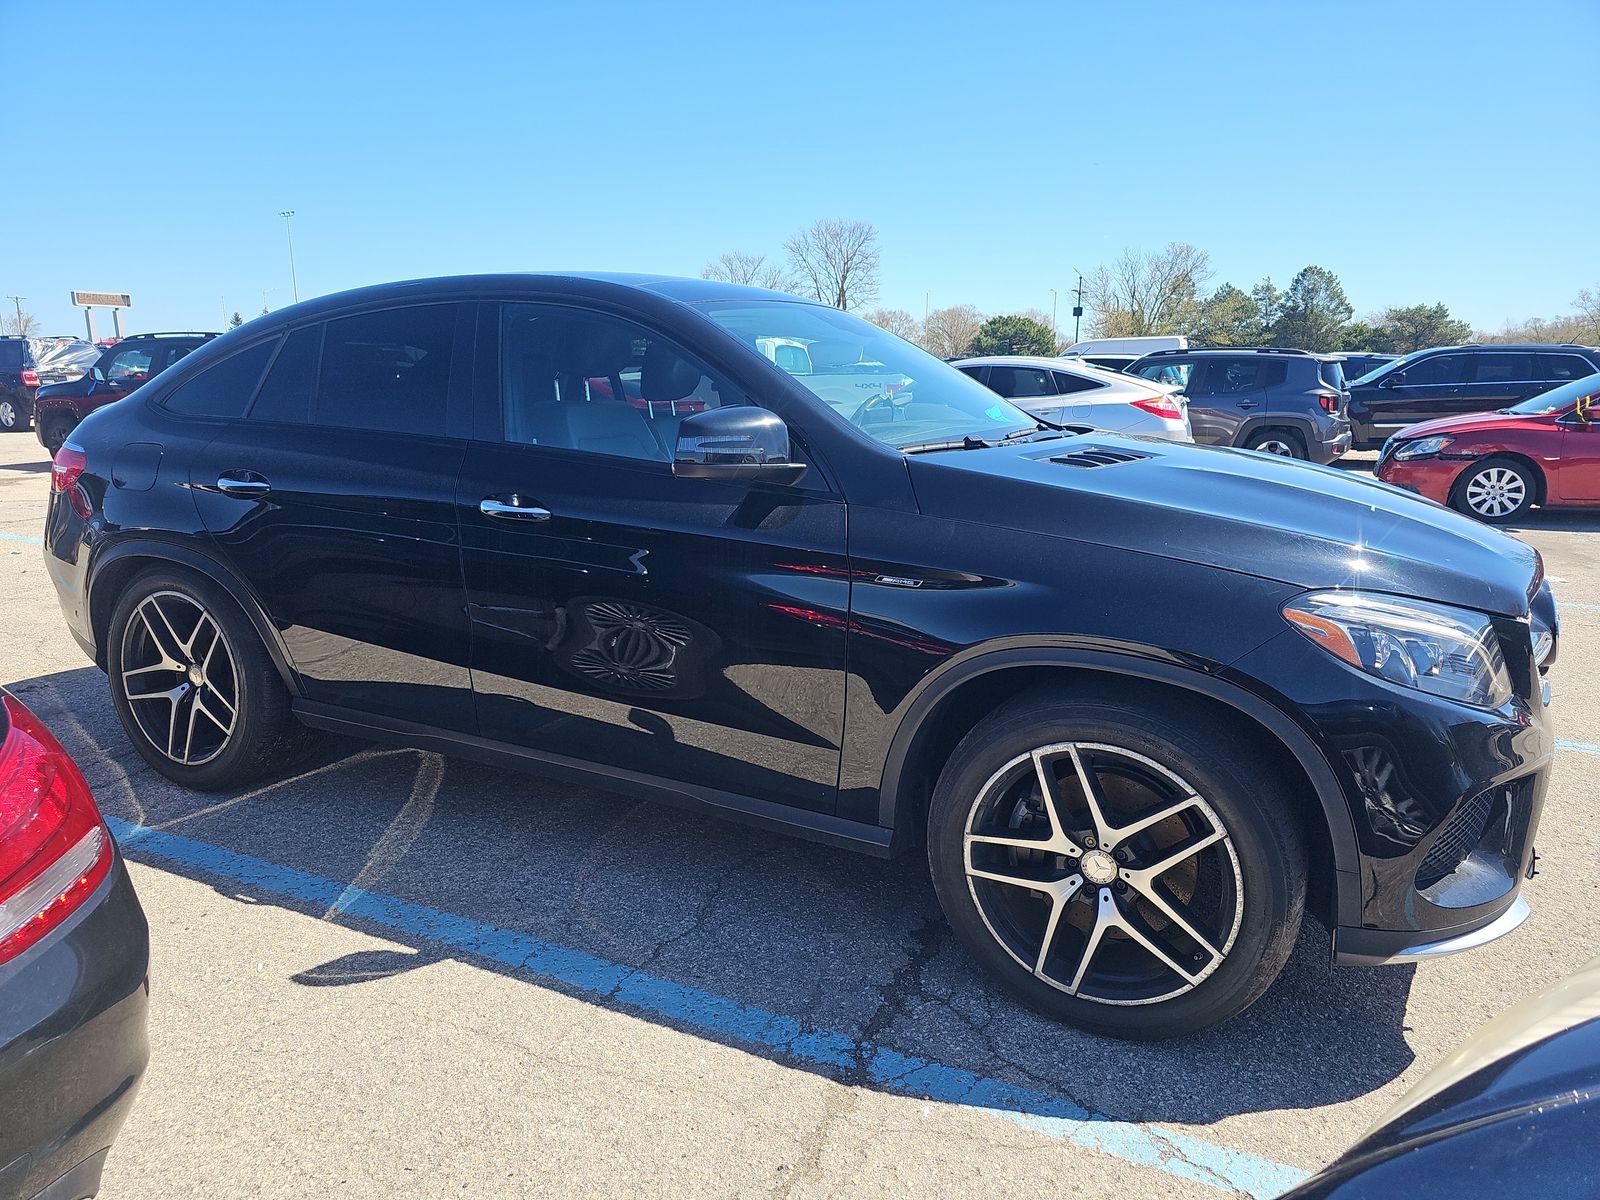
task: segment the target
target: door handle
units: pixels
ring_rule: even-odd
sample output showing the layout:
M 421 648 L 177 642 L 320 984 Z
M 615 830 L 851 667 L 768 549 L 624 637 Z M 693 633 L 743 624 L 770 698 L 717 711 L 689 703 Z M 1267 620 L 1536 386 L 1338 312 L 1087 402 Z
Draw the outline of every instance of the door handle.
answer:
M 244 471 L 223 473 L 217 480 L 216 489 L 226 495 L 242 498 L 257 498 L 267 495 L 271 490 L 269 482 L 262 476 L 254 472 Z
M 1246 400 L 1238 403 L 1237 407 L 1241 409 L 1252 409 L 1259 406 L 1258 402 Z
M 486 497 L 479 503 L 479 510 L 483 515 L 499 519 L 525 521 L 548 521 L 552 515 L 549 510 L 526 503 L 520 496 L 512 495 L 509 500 L 498 497 Z

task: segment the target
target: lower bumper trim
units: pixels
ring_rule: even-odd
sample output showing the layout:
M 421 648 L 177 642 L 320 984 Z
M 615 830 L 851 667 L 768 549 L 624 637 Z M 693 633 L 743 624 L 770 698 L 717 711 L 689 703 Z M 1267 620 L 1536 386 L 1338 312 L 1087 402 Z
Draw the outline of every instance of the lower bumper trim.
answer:
M 1421 935 L 1342 927 L 1334 931 L 1334 961 L 1344 965 L 1380 965 L 1394 963 L 1424 961 L 1481 947 L 1515 930 L 1531 915 L 1531 908 L 1526 899 L 1519 894 L 1511 905 L 1495 919 L 1479 927 L 1432 942 L 1411 943 L 1407 940 Z

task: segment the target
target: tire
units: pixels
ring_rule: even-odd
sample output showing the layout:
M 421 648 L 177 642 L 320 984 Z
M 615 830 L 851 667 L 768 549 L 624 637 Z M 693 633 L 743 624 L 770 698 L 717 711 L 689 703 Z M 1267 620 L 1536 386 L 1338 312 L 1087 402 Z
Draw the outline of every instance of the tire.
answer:
M 1308 456 L 1305 442 L 1301 434 L 1295 430 L 1278 427 L 1271 427 L 1257 430 L 1246 439 L 1245 448 L 1254 451 L 1305 460 Z
M 0 397 L 0 432 L 22 432 L 30 428 L 29 412 L 28 407 L 12 397 Z
M 39 438 L 52 457 L 60 450 L 62 444 L 68 439 L 76 424 L 70 417 L 62 414 L 43 417 L 39 424 Z
M 1532 470 L 1516 459 L 1500 457 L 1485 459 L 1473 465 L 1459 477 L 1451 492 L 1451 505 L 1459 511 L 1489 523 L 1506 523 L 1523 517 L 1532 506 L 1538 493 L 1538 482 Z
M 181 569 L 157 569 L 136 577 L 124 590 L 109 621 L 105 656 L 114 704 L 125 732 L 141 756 L 163 775 L 182 786 L 203 791 L 232 788 L 299 761 L 315 740 L 292 716 L 289 695 L 258 634 L 232 597 L 209 579 Z
M 1304 840 L 1287 787 L 1246 739 L 1202 721 L 1134 700 L 1094 700 L 1044 690 L 1019 697 L 978 723 L 957 746 L 939 779 L 928 815 L 928 852 L 936 893 L 957 937 L 981 967 L 1038 1012 L 1095 1033 L 1142 1041 L 1190 1034 L 1236 1016 L 1256 1000 L 1277 977 L 1296 940 L 1304 911 L 1307 866 Z M 1081 783 L 1080 764 L 1099 787 L 1103 820 L 1094 823 Z M 1042 807 L 1041 770 L 1051 773 L 1061 823 L 1054 825 Z M 1117 858 L 1104 854 L 1104 831 L 1110 828 Z

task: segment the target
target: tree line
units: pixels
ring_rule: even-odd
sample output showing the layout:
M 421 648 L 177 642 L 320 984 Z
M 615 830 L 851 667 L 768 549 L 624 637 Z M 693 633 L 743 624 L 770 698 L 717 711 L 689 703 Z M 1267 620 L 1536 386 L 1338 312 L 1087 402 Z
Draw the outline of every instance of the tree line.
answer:
M 1268 276 L 1246 290 L 1226 281 L 1208 290 L 1212 272 L 1208 253 L 1187 243 L 1173 243 L 1158 251 L 1129 250 L 1084 277 L 1089 337 L 1184 335 L 1195 345 L 1282 346 L 1317 351 L 1368 351 L 1397 354 L 1469 340 L 1600 343 L 1600 288 L 1579 291 L 1572 314 L 1511 325 L 1499 333 L 1476 332 L 1441 302 L 1393 305 L 1358 318 L 1337 275 L 1321 265 L 1306 265 L 1282 289 Z M 941 357 L 1000 353 L 1054 355 L 1066 347 L 1050 315 L 1037 309 L 987 316 L 970 304 L 932 309 L 921 321 L 905 310 L 870 306 L 880 290 L 876 229 L 862 221 L 824 220 L 787 239 L 782 257 L 734 251 L 706 265 L 702 277 L 760 286 L 801 295 L 851 311 Z

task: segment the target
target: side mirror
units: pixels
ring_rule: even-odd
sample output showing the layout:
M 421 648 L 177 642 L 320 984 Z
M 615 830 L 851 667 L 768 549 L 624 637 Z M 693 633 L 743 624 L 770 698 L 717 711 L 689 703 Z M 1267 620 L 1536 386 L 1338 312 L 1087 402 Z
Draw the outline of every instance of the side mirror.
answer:
M 106 382 L 106 376 L 99 366 L 92 366 L 89 372 L 90 378 L 97 383 L 102 383 Z
M 672 469 L 676 477 L 736 480 L 761 480 L 786 483 L 800 479 L 806 465 L 791 461 L 789 433 L 783 421 L 770 411 L 748 406 L 714 408 L 686 417 L 679 426 Z

